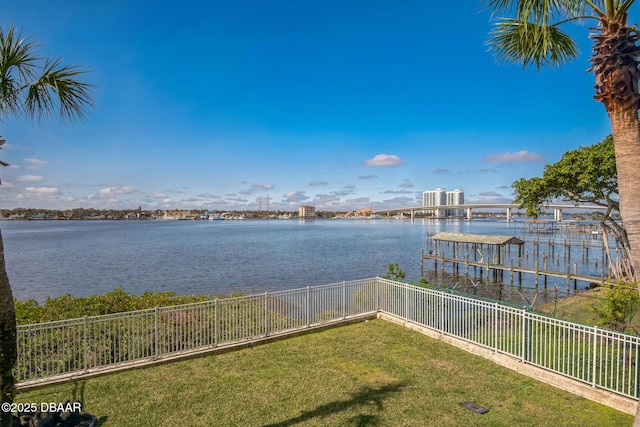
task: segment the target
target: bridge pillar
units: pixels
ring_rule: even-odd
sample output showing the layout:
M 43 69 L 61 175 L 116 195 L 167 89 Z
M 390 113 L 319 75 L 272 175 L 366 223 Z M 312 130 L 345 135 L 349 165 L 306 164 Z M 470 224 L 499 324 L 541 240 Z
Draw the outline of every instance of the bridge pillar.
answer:
M 412 221 L 415 219 L 415 210 L 411 210 L 410 213 L 410 217 Z
M 471 208 L 467 208 L 467 219 L 470 220 L 472 219 L 472 210 Z
M 507 221 L 512 221 L 512 210 L 511 208 L 507 208 L 506 211 L 506 217 Z

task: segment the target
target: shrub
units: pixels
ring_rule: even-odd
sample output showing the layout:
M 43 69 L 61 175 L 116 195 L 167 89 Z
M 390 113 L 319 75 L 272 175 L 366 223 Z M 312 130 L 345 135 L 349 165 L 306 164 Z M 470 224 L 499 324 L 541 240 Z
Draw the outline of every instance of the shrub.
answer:
M 400 268 L 398 263 L 393 263 L 395 264 L 389 264 L 387 274 L 382 277 L 388 279 L 393 280 L 404 279 L 406 275 L 406 273 Z
M 88 297 L 75 297 L 70 294 L 66 294 L 55 298 L 49 298 L 41 305 L 33 299 L 23 301 L 15 300 L 16 320 L 18 324 L 26 324 L 108 314 L 166 306 L 176 305 L 209 300 L 214 297 L 206 295 L 178 295 L 174 292 L 146 292 L 140 295 L 129 294 L 119 287 L 103 295 L 92 295 Z
M 634 284 L 624 283 L 605 285 L 603 288 L 603 299 L 593 303 L 590 308 L 598 316 L 597 325 L 614 329 L 620 331 L 624 331 L 629 328 L 635 311 L 640 302 L 640 297 L 637 288 Z

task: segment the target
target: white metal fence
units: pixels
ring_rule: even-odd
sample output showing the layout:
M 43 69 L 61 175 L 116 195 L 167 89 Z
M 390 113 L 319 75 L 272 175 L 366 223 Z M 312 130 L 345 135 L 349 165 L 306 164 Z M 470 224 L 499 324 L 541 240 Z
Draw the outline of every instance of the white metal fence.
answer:
M 87 374 L 103 369 L 157 359 L 178 354 L 187 354 L 212 348 L 246 342 L 275 335 L 298 331 L 303 328 L 337 321 L 358 315 L 376 312 L 375 290 L 378 279 L 374 278 L 254 295 L 220 299 L 203 302 L 114 314 L 19 326 L 17 332 L 18 359 L 15 374 L 17 384 L 40 383 L 66 376 Z
M 627 397 L 638 399 L 640 352 L 640 337 L 629 335 L 552 318 L 530 312 L 527 308 L 518 308 L 494 302 L 475 299 L 451 292 L 424 288 L 381 278 L 373 278 L 277 292 L 117 314 L 22 326 L 18 326 L 18 360 L 15 379 L 20 383 L 38 382 L 66 375 L 89 373 L 115 365 L 121 365 L 224 346 L 297 331 L 304 328 L 378 312 L 383 312 L 440 332 L 516 358 L 521 361 Z
M 530 312 L 527 308 L 517 308 L 494 302 L 480 300 L 445 291 L 421 288 L 379 278 L 379 310 L 440 332 L 519 359 L 524 363 L 530 364 L 627 397 L 638 399 L 640 352 L 640 337 L 574 323 Z

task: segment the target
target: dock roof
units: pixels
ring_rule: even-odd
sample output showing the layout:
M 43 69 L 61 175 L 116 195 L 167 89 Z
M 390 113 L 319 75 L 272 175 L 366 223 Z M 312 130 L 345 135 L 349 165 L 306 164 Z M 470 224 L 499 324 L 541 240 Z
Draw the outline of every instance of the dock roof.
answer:
M 513 244 L 524 245 L 524 241 L 514 236 L 496 235 L 465 234 L 461 233 L 440 232 L 433 236 L 432 239 L 437 240 L 454 242 L 465 243 L 500 245 Z

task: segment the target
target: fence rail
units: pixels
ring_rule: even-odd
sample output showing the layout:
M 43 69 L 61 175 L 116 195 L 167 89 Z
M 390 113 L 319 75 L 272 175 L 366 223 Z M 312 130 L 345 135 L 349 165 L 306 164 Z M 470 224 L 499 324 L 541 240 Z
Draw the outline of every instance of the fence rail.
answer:
M 425 288 L 381 278 L 373 278 L 304 288 L 102 316 L 18 326 L 18 360 L 15 374 L 18 385 L 44 382 L 66 376 L 79 376 L 115 366 L 122 366 L 241 343 L 249 342 L 271 336 L 296 332 L 302 329 L 373 313 L 382 312 L 515 358 L 521 361 L 623 396 L 638 399 L 640 356 L 640 337 L 573 323 L 530 312 L 527 308 L 519 308 L 496 302 L 481 300 L 447 291 Z

